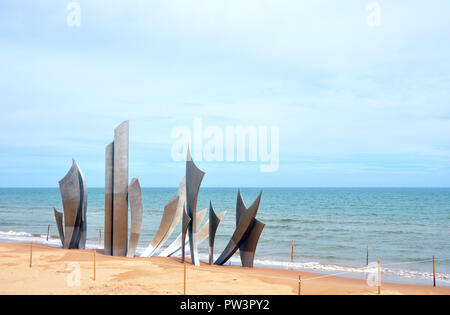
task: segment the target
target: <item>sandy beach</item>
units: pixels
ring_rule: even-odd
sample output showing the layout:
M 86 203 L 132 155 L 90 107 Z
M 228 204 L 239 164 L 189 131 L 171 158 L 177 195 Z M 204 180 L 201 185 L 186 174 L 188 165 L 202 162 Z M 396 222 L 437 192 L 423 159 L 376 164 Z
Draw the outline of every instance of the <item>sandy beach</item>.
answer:
M 172 294 L 179 295 L 184 293 L 184 266 L 178 258 L 128 258 L 105 256 L 98 249 L 95 255 L 96 265 L 96 272 L 94 281 L 94 250 L 70 250 L 33 243 L 32 252 L 32 265 L 30 269 L 30 243 L 0 243 L 0 294 Z M 324 275 L 297 271 L 262 268 L 251 269 L 234 266 L 211 266 L 203 263 L 199 268 L 187 263 L 187 278 L 186 293 L 201 295 L 220 294 L 255 295 L 259 294 L 278 295 L 298 295 L 298 275 L 302 277 L 301 295 L 320 294 L 373 295 L 377 294 L 377 287 L 369 287 L 365 281 L 338 277 L 320 278 Z M 382 294 L 399 295 L 409 295 L 424 294 L 428 295 L 441 294 L 450 295 L 450 288 L 414 285 L 382 283 Z M 77 283 L 77 270 L 79 270 L 79 283 Z

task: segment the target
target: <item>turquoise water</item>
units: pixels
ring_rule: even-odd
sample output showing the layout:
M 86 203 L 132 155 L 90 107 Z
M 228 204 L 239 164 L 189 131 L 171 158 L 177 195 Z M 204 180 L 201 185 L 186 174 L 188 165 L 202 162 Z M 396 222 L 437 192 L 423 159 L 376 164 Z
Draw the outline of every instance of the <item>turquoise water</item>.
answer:
M 365 278 L 366 247 L 370 244 L 370 261 L 375 262 L 380 258 L 383 266 L 383 277 L 392 281 L 420 283 L 430 283 L 432 268 L 432 255 L 437 257 L 438 282 L 443 285 L 450 285 L 450 189 L 445 188 L 265 188 L 257 218 L 266 224 L 256 252 L 256 265 L 313 270 L 328 273 L 348 272 L 347 276 Z M 0 240 L 17 241 L 47 233 L 47 226 L 51 224 L 50 234 L 57 236 L 52 207 L 63 210 L 58 188 L 0 189 L 0 232 Z M 225 188 L 201 188 L 199 197 L 198 208 L 206 208 L 212 199 L 216 212 L 226 210 L 227 214 L 217 233 L 216 242 L 216 256 L 225 247 L 235 227 L 235 208 L 237 189 Z M 164 206 L 176 192 L 177 188 L 143 188 L 144 216 L 139 248 L 141 252 L 151 240 L 159 224 Z M 88 242 L 91 247 L 98 247 L 98 228 L 103 227 L 104 201 L 103 188 L 90 188 L 88 195 Z M 259 189 L 245 188 L 241 190 L 248 207 L 258 195 Z M 201 259 L 207 261 L 207 240 L 200 245 Z M 291 246 L 292 239 L 295 243 L 294 264 L 290 266 Z M 177 236 L 181 229 L 179 225 L 166 246 Z M 239 264 L 239 258 L 236 254 L 232 260 L 233 264 Z

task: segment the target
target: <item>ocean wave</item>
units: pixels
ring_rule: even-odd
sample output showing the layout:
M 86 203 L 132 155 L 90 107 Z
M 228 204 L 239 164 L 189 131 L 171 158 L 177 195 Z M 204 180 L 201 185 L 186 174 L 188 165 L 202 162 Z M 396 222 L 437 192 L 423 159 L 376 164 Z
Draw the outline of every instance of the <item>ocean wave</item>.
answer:
M 33 235 L 25 232 L 23 232 L 7 231 L 9 232 L 4 231 L 0 231 L 0 237 L 3 236 L 31 236 Z
M 356 267 L 331 264 L 326 264 L 318 262 L 294 262 L 294 263 L 282 261 L 266 260 L 261 260 L 255 259 L 254 266 L 278 268 L 281 267 L 286 269 L 303 270 L 303 271 L 307 270 L 329 274 L 350 275 L 366 275 L 375 271 L 373 266 Z M 382 267 L 381 272 L 385 275 L 397 278 L 405 278 L 412 279 L 429 280 L 433 278 L 433 273 L 414 270 Z M 436 273 L 436 279 L 445 283 L 445 284 L 450 285 L 450 274 L 442 273 Z
M 0 242 L 32 242 L 38 244 L 43 244 L 55 247 L 62 247 L 59 237 L 50 235 L 47 241 L 47 234 L 32 234 L 25 232 L 7 231 L 9 232 L 0 231 Z M 100 244 L 92 242 L 87 242 L 86 247 L 88 249 L 96 249 L 100 248 Z

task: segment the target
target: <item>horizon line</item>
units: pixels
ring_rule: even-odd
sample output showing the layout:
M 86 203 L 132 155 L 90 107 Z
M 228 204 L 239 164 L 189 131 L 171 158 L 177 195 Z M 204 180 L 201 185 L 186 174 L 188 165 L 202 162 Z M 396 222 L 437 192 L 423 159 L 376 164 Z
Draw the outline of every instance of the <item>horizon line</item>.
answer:
M 448 188 L 450 189 L 450 186 L 205 186 L 201 188 L 224 188 L 228 189 L 239 188 L 265 189 L 279 189 L 302 188 L 428 188 L 432 189 L 441 188 L 441 189 Z M 23 186 L 12 186 L 8 187 L 0 187 L 0 189 L 41 189 L 60 188 L 57 186 L 41 186 L 37 187 Z M 142 186 L 141 188 L 178 188 L 178 186 Z M 87 187 L 89 188 L 100 189 L 104 189 L 104 187 L 102 186 Z

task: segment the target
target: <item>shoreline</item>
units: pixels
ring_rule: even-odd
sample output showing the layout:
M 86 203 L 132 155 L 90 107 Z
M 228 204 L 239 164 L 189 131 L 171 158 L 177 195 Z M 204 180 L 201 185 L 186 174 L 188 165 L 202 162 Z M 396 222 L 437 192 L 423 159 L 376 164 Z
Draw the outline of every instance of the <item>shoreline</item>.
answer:
M 324 276 L 336 275 L 341 277 L 366 281 L 367 275 L 367 266 L 345 265 L 330 264 L 318 262 L 305 262 L 297 261 L 293 263 L 288 261 L 278 260 L 269 261 L 264 258 L 260 259 L 255 259 L 254 267 L 281 270 L 293 270 L 299 272 L 303 272 L 317 274 Z M 410 262 L 396 263 L 382 263 L 382 280 L 390 283 L 399 284 L 421 285 L 426 286 L 430 285 L 433 280 L 432 272 L 414 269 L 400 269 L 396 266 L 409 265 L 415 261 Z M 26 232 L 4 231 L 0 231 L 0 242 L 28 243 L 47 245 L 54 248 L 61 248 L 60 240 L 58 235 L 50 235 L 47 242 L 45 234 L 33 234 Z M 450 283 L 448 279 L 448 274 L 444 274 L 437 272 L 436 277 L 438 285 L 443 287 L 450 288 Z M 91 250 L 95 249 L 101 251 L 103 248 L 103 243 L 99 244 L 97 240 L 88 240 L 86 249 Z M 229 265 L 240 267 L 241 263 L 238 256 L 233 256 L 225 266 L 229 267 Z M 136 255 L 139 256 L 146 247 L 138 247 Z M 203 253 L 201 260 L 205 262 L 208 260 L 208 254 Z M 432 264 L 432 259 L 430 259 L 427 263 Z M 438 258 L 437 263 L 439 264 L 441 260 Z M 173 256 L 174 259 L 181 256 Z M 420 264 L 425 261 L 419 261 Z
M 183 294 L 184 280 L 184 267 L 179 258 L 165 258 L 159 257 L 143 258 L 139 257 L 131 258 L 106 256 L 102 254 L 102 250 L 96 250 L 96 277 L 94 281 L 94 250 L 71 250 L 40 244 L 33 244 L 32 266 L 30 269 L 30 243 L 8 242 L 0 242 L 0 294 L 173 294 L 178 295 Z M 377 286 L 369 286 L 365 280 L 355 279 L 294 270 L 255 267 L 251 269 L 238 266 L 220 266 L 201 263 L 200 268 L 187 263 L 187 294 L 210 295 L 224 295 L 228 294 L 243 295 L 298 295 L 298 276 L 302 278 L 301 294 L 312 294 L 377 295 Z M 382 283 L 381 294 L 398 295 L 416 295 L 420 294 L 433 295 L 450 295 L 450 288 L 420 285 L 389 283 Z M 76 283 L 77 268 L 79 268 L 80 284 Z

